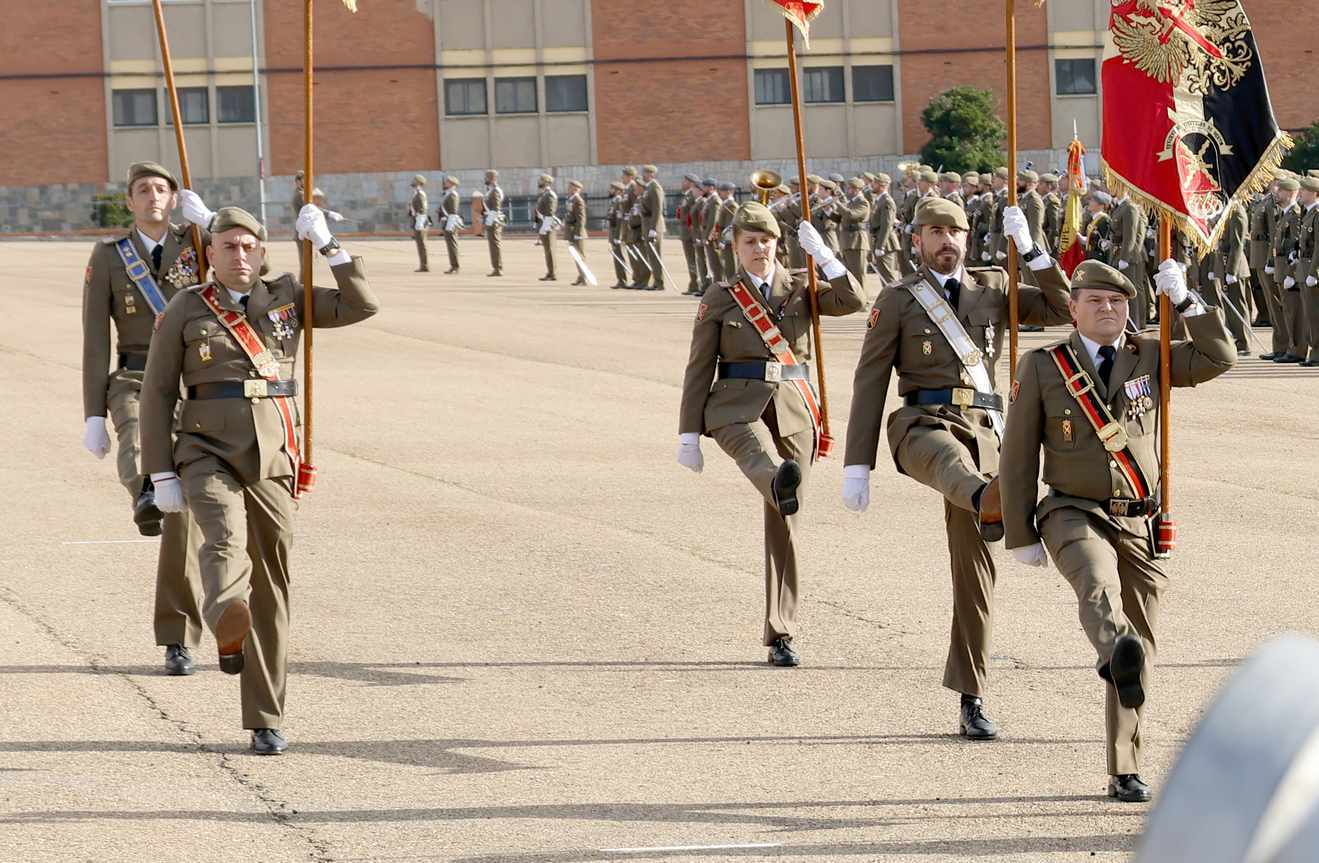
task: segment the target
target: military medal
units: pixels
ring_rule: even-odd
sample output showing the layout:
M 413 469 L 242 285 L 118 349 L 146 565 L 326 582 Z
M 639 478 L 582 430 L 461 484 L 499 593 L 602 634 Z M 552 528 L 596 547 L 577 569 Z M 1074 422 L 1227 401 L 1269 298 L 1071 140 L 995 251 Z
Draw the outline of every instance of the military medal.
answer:
M 1073 422 L 1069 419 L 1064 419 L 1061 423 L 1061 429 L 1064 442 L 1068 443 L 1072 443 L 1074 439 Z
M 1136 419 L 1153 407 L 1151 376 L 1147 374 L 1124 383 L 1124 388 L 1128 401 L 1127 412 L 1129 419 Z
M 207 363 L 212 360 L 212 353 L 209 341 L 204 341 L 199 344 L 198 349 L 200 362 Z
M 992 358 L 995 352 L 994 344 L 995 330 L 993 323 L 989 323 L 985 328 L 985 351 L 986 355 Z
M 932 343 L 929 339 L 922 342 L 922 351 L 924 355 L 928 356 L 932 354 Z
M 293 303 L 285 305 L 268 311 L 267 316 L 273 325 L 273 334 L 280 339 L 290 339 L 294 337 L 294 324 L 296 320 Z
M 867 329 L 872 329 L 878 322 L 880 318 L 880 308 L 877 306 L 871 310 L 867 323 Z

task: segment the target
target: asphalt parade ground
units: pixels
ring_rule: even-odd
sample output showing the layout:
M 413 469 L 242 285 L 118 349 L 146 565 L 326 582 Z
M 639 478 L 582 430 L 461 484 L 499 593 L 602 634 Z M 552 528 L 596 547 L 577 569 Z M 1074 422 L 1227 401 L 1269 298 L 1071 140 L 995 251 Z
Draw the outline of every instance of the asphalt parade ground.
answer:
M 989 714 L 1002 730 L 1000 741 L 968 744 L 955 736 L 957 696 L 939 687 L 952 609 L 941 501 L 880 458 L 867 514 L 842 508 L 840 459 L 818 465 L 803 496 L 802 668 L 771 669 L 759 641 L 763 600 L 761 501 L 733 463 L 708 439 L 699 477 L 674 463 L 680 389 L 694 309 L 677 240 L 665 242 L 668 270 L 683 281 L 662 293 L 571 286 L 573 263 L 559 244 L 559 282 L 542 283 L 542 253 L 531 238 L 507 237 L 505 278 L 491 279 L 484 241 L 462 241 L 463 272 L 445 277 L 443 243 L 431 238 L 432 273 L 418 273 L 411 241 L 344 241 L 364 261 L 383 310 L 365 324 L 316 334 L 316 455 L 321 483 L 298 512 L 293 553 L 291 668 L 283 758 L 251 756 L 238 711 L 238 680 L 218 672 L 213 639 L 204 636 L 195 676 L 167 677 L 150 627 L 157 541 L 139 538 L 111 458 L 99 462 L 82 449 L 80 292 L 91 241 L 0 243 L 0 817 L 0 861 L 673 861 L 1124 861 L 1130 856 L 1149 809 L 1104 798 L 1103 692 L 1070 590 L 1055 570 L 1027 570 L 1000 548 Z M 1181 528 L 1146 715 L 1143 773 L 1157 794 L 1177 752 L 1220 684 L 1258 643 L 1283 630 L 1316 631 L 1319 501 L 1319 371 L 1246 359 L 1220 380 L 1174 394 L 1174 514 Z M 865 314 L 823 324 L 834 434 L 843 437 Z M 613 282 L 607 244 L 592 239 L 586 257 L 603 283 Z M 275 270 L 295 267 L 292 242 L 273 242 Z M 1025 348 L 1062 336 L 1062 328 L 1022 337 Z

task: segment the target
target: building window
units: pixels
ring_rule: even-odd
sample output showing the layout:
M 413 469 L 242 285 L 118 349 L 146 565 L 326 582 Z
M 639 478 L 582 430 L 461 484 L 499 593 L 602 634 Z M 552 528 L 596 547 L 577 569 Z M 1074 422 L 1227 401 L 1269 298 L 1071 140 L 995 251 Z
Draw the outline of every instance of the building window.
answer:
M 474 115 L 484 115 L 488 113 L 486 83 L 483 77 L 473 79 L 445 79 L 445 99 L 446 113 L 451 116 Z
M 789 104 L 791 100 L 791 95 L 789 74 L 787 69 L 758 69 L 754 71 L 755 93 L 755 100 L 757 105 L 768 105 Z
M 134 89 L 132 90 L 113 90 L 113 114 L 115 126 L 158 126 L 156 93 L 155 89 Z
M 496 113 L 501 114 L 526 113 L 535 113 L 537 109 L 536 78 L 532 77 L 495 79 L 495 91 Z
M 1089 58 L 1081 59 L 1055 59 L 1055 75 L 1057 95 L 1094 95 L 1097 91 L 1094 59 Z
M 845 101 L 843 67 L 814 67 L 803 69 L 803 100 L 807 103 L 839 103 Z
M 255 94 L 253 88 L 249 85 L 239 85 L 237 86 L 217 86 L 216 91 L 219 123 L 255 123 Z
M 894 102 L 893 66 L 889 65 L 853 66 L 853 102 Z
M 545 81 L 546 112 L 579 112 L 588 111 L 587 80 L 585 75 L 566 75 L 556 76 L 546 75 Z
M 183 125 L 209 124 L 209 92 L 207 87 L 188 87 L 178 89 L 179 106 Z M 173 123 L 173 115 L 172 110 L 165 110 L 165 125 L 172 127 Z M 163 104 L 168 108 L 168 90 L 162 92 Z

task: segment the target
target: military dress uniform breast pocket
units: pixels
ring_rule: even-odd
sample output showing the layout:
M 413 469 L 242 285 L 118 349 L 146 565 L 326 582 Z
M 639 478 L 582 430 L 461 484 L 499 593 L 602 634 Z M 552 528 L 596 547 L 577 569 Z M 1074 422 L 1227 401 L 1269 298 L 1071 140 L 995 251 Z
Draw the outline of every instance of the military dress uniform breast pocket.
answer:
M 236 343 L 220 323 L 212 317 L 195 319 L 186 323 L 183 329 L 184 353 L 183 371 L 207 369 L 214 362 L 224 359 L 227 351 L 238 351 Z
M 151 314 L 150 308 L 133 283 L 124 275 L 124 281 L 118 284 L 113 290 L 113 308 L 116 313 L 126 315 Z
M 1085 447 L 1085 434 L 1090 431 L 1080 409 L 1063 390 L 1059 389 L 1055 397 L 1043 400 L 1046 413 L 1045 422 L 1044 442 L 1046 449 L 1058 452 L 1071 452 Z

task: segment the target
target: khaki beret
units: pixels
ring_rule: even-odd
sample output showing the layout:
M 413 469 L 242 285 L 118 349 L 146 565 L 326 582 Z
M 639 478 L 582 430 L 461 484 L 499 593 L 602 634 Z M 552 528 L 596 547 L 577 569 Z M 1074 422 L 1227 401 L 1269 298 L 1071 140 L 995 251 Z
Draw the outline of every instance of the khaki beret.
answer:
M 873 181 L 886 185 L 891 183 L 891 179 L 890 175 L 884 172 L 878 172 L 873 176 Z
M 860 190 L 864 189 L 866 185 L 865 181 L 861 178 L 851 178 L 847 184 L 849 188 Z
M 718 184 L 717 180 L 711 177 L 705 177 L 701 182 L 702 187 L 717 187 Z
M 1071 279 L 1071 290 L 1090 289 L 1105 290 L 1124 294 L 1129 299 L 1136 298 L 1136 290 L 1133 284 L 1118 270 L 1098 260 L 1086 260 L 1077 265 Z
M 622 183 L 619 181 L 612 181 L 609 185 L 609 190 L 621 190 L 624 188 Z
M 144 177 L 158 177 L 166 180 L 172 190 L 178 191 L 179 187 L 178 182 L 170 171 L 160 164 L 153 162 L 138 162 L 131 165 L 128 170 L 127 180 L 130 191 L 134 182 Z
M 240 207 L 223 207 L 216 212 L 210 228 L 213 237 L 217 235 L 236 228 L 241 228 L 250 232 L 263 242 L 267 239 L 266 230 L 252 214 Z
M 1000 166 L 994 170 L 993 174 L 994 176 L 1005 180 L 1009 178 L 1009 172 L 1006 167 Z
M 820 186 L 832 192 L 838 191 L 838 186 L 834 181 L 826 179 L 821 179 L 819 183 Z
M 631 166 L 627 166 L 622 169 L 622 176 L 636 176 L 637 172 L 636 168 Z
M 575 188 L 580 189 L 584 187 L 582 181 L 574 179 L 570 179 L 567 183 L 568 188 Z
M 684 179 L 690 182 L 697 184 L 701 183 L 701 179 L 698 174 L 693 173 L 689 173 L 684 175 Z
M 416 186 L 425 186 L 427 181 L 426 177 L 420 174 L 416 174 L 413 179 L 411 185 Z
M 963 209 L 947 199 L 935 197 L 924 198 L 916 207 L 914 223 L 917 229 L 926 226 L 940 226 L 958 228 L 962 230 L 969 230 L 969 226 Z
M 1102 190 L 1092 189 L 1089 194 L 1090 194 L 1091 198 L 1105 206 L 1111 204 L 1112 200 L 1111 196 Z
M 767 233 L 777 238 L 781 235 L 777 220 L 767 206 L 751 201 L 741 205 L 736 212 L 733 222 L 734 229 L 738 231 L 747 230 L 753 230 Z
M 498 171 L 494 169 L 488 169 L 485 174 L 487 178 L 498 178 Z
M 821 183 L 822 179 L 819 175 L 815 174 L 807 174 L 807 182 L 817 184 Z
M 645 173 L 658 174 L 658 169 L 655 165 L 647 164 L 643 165 L 641 170 Z
M 961 175 L 956 172 L 948 171 L 939 175 L 939 180 L 955 183 L 960 183 L 962 179 Z
M 554 178 L 552 175 L 543 173 L 538 178 L 539 183 L 543 185 L 546 184 L 551 184 L 554 182 Z
M 874 172 L 862 172 L 861 177 L 867 181 L 874 181 L 877 175 Z
M 785 184 L 781 184 L 776 187 L 774 191 L 786 195 L 791 194 L 790 188 Z
M 980 180 L 979 172 L 969 172 L 962 175 L 962 181 L 965 183 L 978 184 Z
M 735 191 L 737 187 L 735 184 L 730 181 L 722 181 L 717 184 L 718 191 Z
M 1301 188 L 1313 192 L 1319 192 L 1319 177 L 1315 177 L 1307 175 L 1299 180 Z
M 842 174 L 838 173 L 830 173 L 828 179 L 836 184 L 841 184 L 846 182 L 846 178 Z
M 1292 177 L 1283 177 L 1277 180 L 1278 186 L 1281 190 L 1288 191 L 1296 191 L 1300 188 L 1300 184 L 1298 180 Z
M 442 184 L 446 186 L 453 185 L 455 186 L 459 184 L 459 179 L 454 175 L 447 175 L 442 179 Z
M 927 183 L 936 183 L 938 180 L 938 175 L 932 170 L 922 170 L 918 177 L 919 180 Z
M 1023 169 L 1018 172 L 1018 179 L 1027 182 L 1038 182 L 1040 178 L 1038 174 L 1034 171 L 1029 169 Z
M 800 177 L 792 177 L 788 182 L 790 186 L 796 187 L 800 186 Z
M 933 172 L 934 170 L 933 166 L 926 164 L 921 163 L 919 167 L 922 172 Z

